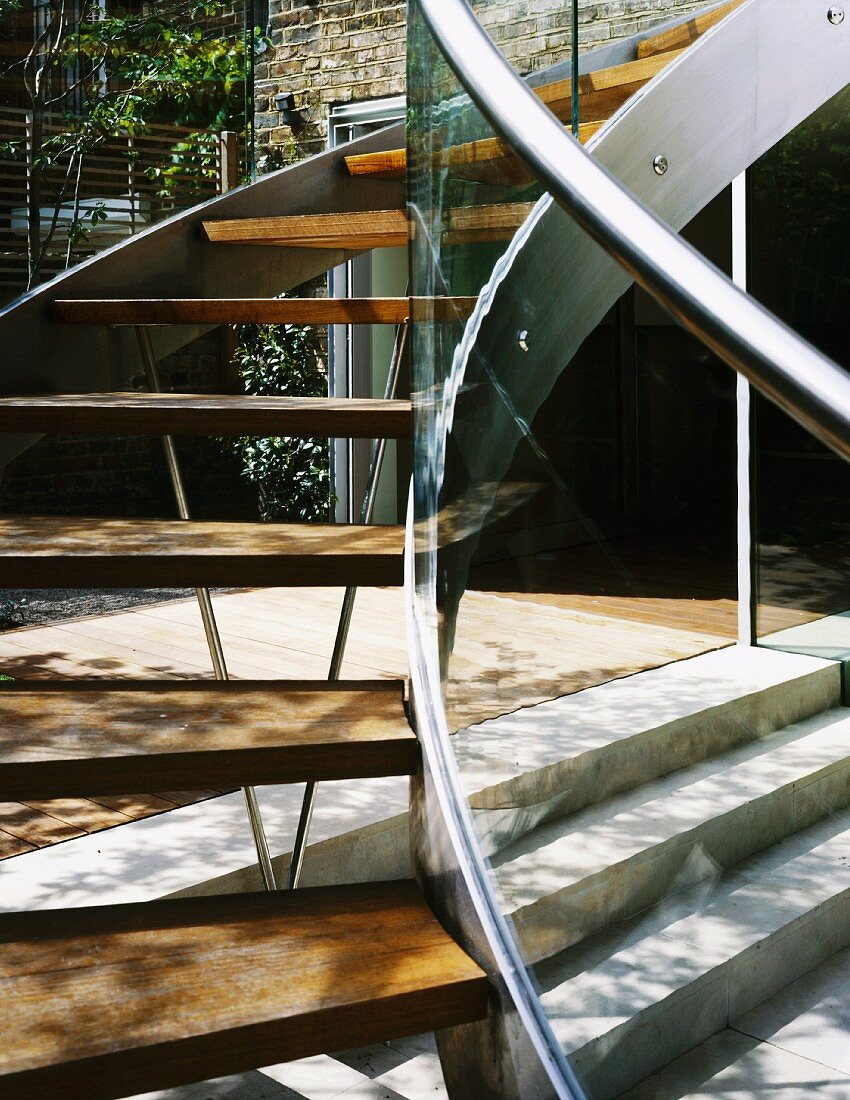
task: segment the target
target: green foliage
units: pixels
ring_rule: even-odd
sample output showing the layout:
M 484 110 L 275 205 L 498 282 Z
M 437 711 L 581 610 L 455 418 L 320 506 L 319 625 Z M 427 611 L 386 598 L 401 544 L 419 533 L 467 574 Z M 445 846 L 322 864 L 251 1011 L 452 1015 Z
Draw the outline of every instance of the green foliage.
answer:
M 245 130 L 246 42 L 241 28 L 233 25 L 233 6 L 224 0 L 153 0 L 134 12 L 120 6 L 104 9 L 99 0 L 83 0 L 71 17 L 65 0 L 41 0 L 38 35 L 26 55 L 0 59 L 0 76 L 24 89 L 30 98 L 34 122 L 28 147 L 6 141 L 2 153 L 27 162 L 34 212 L 47 201 L 58 211 L 45 236 L 35 222 L 29 232 L 30 285 L 36 279 L 46 251 L 58 229 L 67 230 L 68 263 L 73 246 L 82 243 L 106 211 L 59 219 L 59 208 L 72 203 L 76 209 L 84 159 L 113 139 L 143 134 L 151 124 L 163 123 L 195 129 L 169 150 L 162 164 L 147 171 L 160 186 L 160 197 L 201 191 L 201 184 L 216 177 L 216 146 L 203 131 Z M 260 28 L 251 30 L 248 48 L 260 53 L 267 43 Z M 13 15 L 21 6 L 18 0 L 0 0 L 0 18 Z M 59 133 L 45 121 L 58 113 L 67 120 Z M 125 157 L 132 162 L 133 151 L 128 148 Z
M 7 597 L 0 599 L 0 630 L 14 629 L 25 624 L 26 598 L 17 599 Z M 0 679 L 12 679 L 12 677 L 0 675 Z
M 95 4 L 85 9 L 75 33 L 66 38 L 57 63 L 70 70 L 84 66 L 92 75 L 92 83 L 100 84 L 99 92 L 128 105 L 126 124 L 131 127 L 141 121 L 165 121 L 179 125 L 217 128 L 232 127 L 240 120 L 244 102 L 245 58 L 243 36 L 202 30 L 202 23 L 225 16 L 231 7 L 220 2 L 200 3 L 193 0 L 159 0 L 135 14 L 117 7 L 106 14 Z M 255 49 L 263 39 L 258 28 L 254 31 Z
M 258 487 L 261 519 L 268 520 L 328 521 L 332 502 L 328 440 L 280 437 L 264 438 L 242 437 L 227 441 L 227 447 L 240 458 L 243 476 Z M 315 331 L 305 326 L 241 326 L 236 358 L 247 393 L 276 396 L 324 396 L 327 391 L 326 377 L 321 364 Z

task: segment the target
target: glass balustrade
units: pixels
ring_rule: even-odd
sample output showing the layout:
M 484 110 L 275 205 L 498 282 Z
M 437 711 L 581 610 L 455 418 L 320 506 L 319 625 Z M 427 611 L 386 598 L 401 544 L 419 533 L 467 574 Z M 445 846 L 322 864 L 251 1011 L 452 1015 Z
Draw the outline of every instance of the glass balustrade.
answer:
M 419 702 L 422 722 L 432 706 L 444 727 L 491 897 L 548 1022 L 541 1035 L 562 1052 L 586 1096 L 618 1096 L 712 1036 L 784 984 L 757 972 L 745 953 L 769 948 L 788 965 L 788 982 L 802 973 L 779 949 L 783 904 L 817 865 L 811 854 L 849 825 L 839 780 L 800 800 L 797 783 L 816 782 L 814 759 L 842 771 L 840 683 L 833 667 L 805 656 L 837 654 L 770 632 L 828 614 L 829 630 L 847 608 L 841 509 L 847 469 L 766 401 L 755 401 L 752 534 L 759 554 L 758 633 L 764 643 L 797 654 L 780 666 L 766 649 L 749 646 L 749 598 L 738 601 L 751 530 L 739 513 L 742 396 L 733 371 L 681 326 L 548 197 L 470 99 L 412 4 L 409 58 L 409 206 L 413 225 L 412 294 L 474 297 L 471 316 L 418 318 L 413 325 L 415 616 L 442 698 Z M 570 129 L 577 63 L 579 137 L 610 171 L 696 249 L 839 362 L 845 350 L 846 230 L 842 217 L 846 99 L 832 53 L 810 92 L 775 106 L 777 55 L 795 56 L 794 28 L 784 41 L 757 0 L 747 5 L 616 6 L 579 7 L 577 41 L 570 4 L 477 3 L 474 12 L 513 67 Z M 457 1075 L 501 1073 L 502 1095 L 537 1095 L 534 1071 L 523 1087 L 524 1048 L 508 1024 L 500 1047 L 491 1033 L 450 1046 Z M 471 919 L 468 939 L 493 970 L 501 963 L 483 943 Z M 748 211 L 749 271 L 733 258 Z M 745 208 L 731 184 L 750 168 Z M 815 43 L 805 56 L 805 82 L 814 71 Z

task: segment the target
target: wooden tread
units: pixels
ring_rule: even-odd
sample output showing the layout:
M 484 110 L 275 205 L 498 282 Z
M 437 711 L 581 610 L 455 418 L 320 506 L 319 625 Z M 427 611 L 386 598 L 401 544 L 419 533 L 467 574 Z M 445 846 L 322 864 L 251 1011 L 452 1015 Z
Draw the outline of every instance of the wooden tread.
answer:
M 448 322 L 460 321 L 468 317 L 477 299 L 473 297 L 396 298 L 314 298 L 208 299 L 128 299 L 58 300 L 53 303 L 53 320 L 60 323 L 127 325 L 228 324 L 302 324 L 306 325 L 357 324 L 403 324 L 409 319 L 431 319 Z
M 501 138 L 491 137 L 463 143 L 434 152 L 434 167 L 449 168 L 454 176 L 465 178 L 490 179 L 494 182 L 520 182 L 520 161 Z M 407 158 L 406 148 L 377 153 L 353 155 L 343 159 L 350 175 L 386 179 L 405 178 Z M 603 121 L 579 124 L 579 140 L 584 144 L 602 127 Z M 522 168 L 522 179 L 530 178 L 530 174 Z
M 617 109 L 682 53 L 690 40 L 683 40 L 681 44 L 641 55 L 635 60 L 582 75 L 579 81 L 581 123 L 579 129 L 579 141 L 587 142 Z M 530 176 L 504 141 L 491 137 L 447 147 L 435 154 L 435 166 L 453 169 L 455 175 L 506 182 L 522 182 Z M 395 179 L 404 175 L 406 168 L 406 150 L 399 149 L 344 158 L 350 175 Z M 572 85 L 570 80 L 553 82 L 534 88 L 535 93 L 562 120 L 569 121 L 572 111 Z M 735 5 L 743 0 L 734 0 Z
M 198 681 L 193 683 L 145 681 L 110 684 L 95 681 L 59 682 L 52 685 L 12 682 L 0 684 L 0 801 L 143 793 L 153 790 L 198 788 L 223 789 L 239 786 L 412 774 L 418 762 L 418 744 L 404 714 L 403 683 L 397 681 L 309 682 Z
M 579 79 L 580 112 L 582 121 L 586 123 L 606 119 L 638 91 L 685 51 L 681 48 L 667 51 L 581 75 Z M 558 117 L 565 120 L 569 118 L 572 110 L 572 82 L 568 79 L 554 82 L 534 89 L 538 96 Z
M 24 395 L 0 398 L 0 431 L 26 431 L 52 433 L 102 433 L 114 435 L 208 435 L 332 437 L 337 438 L 409 438 L 412 433 L 411 401 L 351 398 L 271 397 L 255 395 L 216 395 L 125 393 L 98 394 Z
M 368 211 L 205 221 L 202 226 L 207 239 L 214 243 L 262 244 L 309 248 L 323 248 L 353 250 L 366 250 L 383 247 L 404 247 L 408 244 L 409 231 L 407 213 L 402 209 Z
M 245 586 L 280 587 L 402 585 L 404 527 L 375 525 L 275 524 L 75 517 L 5 516 L 0 517 L 0 571 L 7 587 L 62 588 Z
M 228 220 L 202 223 L 209 240 L 217 243 L 268 244 L 292 247 L 333 248 L 355 251 L 406 245 L 411 231 L 404 210 L 369 211 L 363 214 L 344 213 Z M 497 205 L 454 208 L 450 213 L 443 239 L 449 243 L 463 243 L 509 239 L 526 218 L 533 207 L 533 203 L 507 203 Z M 375 227 L 383 227 L 380 233 Z
M 742 4 L 745 0 L 732 0 L 704 13 L 699 14 L 675 27 L 649 36 L 638 43 L 637 50 L 637 58 L 643 58 L 676 49 L 685 48 Z
M 103 1100 L 240 1072 L 260 1066 L 468 1022 L 487 1016 L 487 983 L 483 972 L 443 931 L 412 883 L 404 881 L 23 913 L 0 916 L 0 982 L 3 998 L 3 1042 L 0 1048 L 0 1096 L 24 1100 Z

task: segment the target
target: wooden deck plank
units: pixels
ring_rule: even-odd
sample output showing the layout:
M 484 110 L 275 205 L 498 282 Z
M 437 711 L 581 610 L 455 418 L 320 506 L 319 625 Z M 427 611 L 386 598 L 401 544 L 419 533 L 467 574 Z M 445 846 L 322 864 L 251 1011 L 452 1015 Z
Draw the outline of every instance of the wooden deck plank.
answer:
M 412 432 L 412 413 L 410 400 L 304 397 L 273 397 L 254 395 L 219 395 L 124 393 L 86 394 L 15 395 L 0 398 L 0 431 L 6 430 L 69 434 L 76 433 L 105 433 L 113 435 L 225 435 L 408 439 Z
M 0 916 L 0 983 L 4 1006 L 4 1042 L 0 1051 L 0 1091 L 19 1100 L 61 1095 L 68 1100 L 91 1100 L 173 1086 L 204 1077 L 235 1073 L 258 1065 L 467 1022 L 487 1016 L 487 978 L 442 929 L 410 881 L 177 900 Z
M 418 744 L 405 716 L 401 681 L 377 685 L 311 683 L 296 685 L 233 681 L 226 684 L 204 683 L 190 688 L 170 683 L 99 686 L 68 684 L 55 688 L 7 683 L 0 692 L 0 798 L 21 800 L 44 813 L 52 812 L 41 800 L 86 795 L 108 813 L 126 817 L 120 801 L 101 796 L 138 794 L 193 782 L 212 788 L 411 774 L 419 759 Z M 87 809 L 84 815 L 55 802 L 57 815 L 83 829 L 121 823 L 117 816 L 101 821 L 98 812 Z M 164 810 L 171 805 L 158 799 L 145 809 Z
M 85 830 L 74 826 L 36 808 L 17 802 L 2 802 L 0 806 L 0 824 L 5 832 L 35 848 L 43 847 L 66 840 L 85 835 Z
M 55 819 L 76 828 L 87 834 L 128 822 L 132 819 L 125 814 L 84 798 L 65 797 L 51 798 L 44 799 L 21 799 L 21 804 Z
M 37 846 L 29 843 L 0 829 L 0 860 L 5 859 L 37 850 Z
M 297 584 L 306 586 L 348 584 L 362 586 L 402 583 L 404 531 L 402 527 L 307 524 L 232 523 L 54 517 L 13 516 L 0 518 L 0 564 L 7 587 L 166 587 Z
M 397 297 L 367 298 L 126 299 L 56 300 L 52 308 L 53 319 L 58 323 L 147 326 L 190 324 L 285 324 L 322 325 L 377 324 L 401 325 L 410 319 L 426 318 L 442 322 L 460 322 L 468 317 L 477 300 L 473 297 L 445 297 L 423 298 Z

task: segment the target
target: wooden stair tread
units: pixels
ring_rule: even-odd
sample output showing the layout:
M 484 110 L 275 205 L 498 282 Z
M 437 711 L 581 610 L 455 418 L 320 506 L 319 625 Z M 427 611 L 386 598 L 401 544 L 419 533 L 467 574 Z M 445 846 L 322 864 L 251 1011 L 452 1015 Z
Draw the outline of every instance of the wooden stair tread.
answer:
M 706 12 L 698 14 L 677 26 L 650 36 L 638 43 L 637 50 L 638 59 L 675 49 L 686 47 L 742 4 L 745 0 L 730 0 L 732 1 Z
M 0 1054 L 0 1094 L 24 1100 L 54 1096 L 92 1100 L 175 1086 L 273 1063 L 481 1019 L 486 1015 L 486 977 L 440 926 L 411 882 L 404 881 L 22 913 L 0 916 L 0 974 L 4 1006 L 4 1040 Z
M 215 243 L 246 243 L 354 250 L 364 250 L 382 247 L 405 247 L 410 236 L 406 210 L 400 209 L 370 211 L 263 217 L 246 219 L 226 219 L 203 222 L 203 230 L 208 240 Z
M 412 433 L 411 401 L 358 398 L 288 397 L 159 393 L 105 393 L 101 394 L 61 394 L 0 396 L 0 431 L 24 431 L 60 433 L 87 432 L 115 435 L 163 435 L 324 436 L 338 438 L 409 438 Z
M 505 171 L 505 162 L 521 163 L 504 141 L 496 137 L 489 137 L 450 146 L 434 153 L 434 167 L 446 167 L 455 170 L 453 174 L 465 177 L 479 178 L 482 173 L 472 171 L 472 166 L 491 165 L 488 175 L 495 182 L 516 182 L 519 176 L 515 169 Z M 398 149 L 387 152 L 355 155 L 344 158 L 346 167 L 350 175 L 387 179 L 403 178 L 406 172 L 406 149 Z M 585 144 L 604 125 L 604 120 L 580 124 L 579 140 Z M 530 178 L 529 172 L 523 171 L 523 178 Z
M 8 587 L 107 587 L 289 586 L 400 585 L 403 581 L 404 530 L 401 526 L 250 523 L 82 517 L 0 516 L 0 569 Z
M 105 685 L 96 681 L 82 689 L 58 681 L 56 687 L 14 682 L 0 684 L 0 799 L 9 801 L 120 794 L 185 787 L 224 788 L 264 784 L 411 774 L 418 762 L 418 744 L 405 716 L 402 682 L 326 682 L 199 681 L 192 683 L 146 681 Z
M 582 121 L 589 122 L 607 118 L 637 91 L 655 77 L 684 52 L 683 48 L 667 51 L 581 75 L 579 79 L 580 112 Z M 559 118 L 568 119 L 572 110 L 572 82 L 568 79 L 551 83 L 534 89 L 538 96 Z
M 410 318 L 427 317 L 442 321 L 458 321 L 468 317 L 477 299 L 473 297 L 439 297 L 428 299 L 397 297 L 378 298 L 283 298 L 203 299 L 118 299 L 58 300 L 53 303 L 53 321 L 64 323 L 132 325 L 221 324 L 402 324 Z
M 369 211 L 362 215 L 349 213 L 287 216 L 205 222 L 204 228 L 210 241 L 221 243 L 238 243 L 271 244 L 293 247 L 315 247 L 340 248 L 354 251 L 406 245 L 412 231 L 404 210 Z M 454 208 L 449 214 L 443 240 L 456 243 L 509 239 L 526 218 L 533 207 L 533 203 L 505 203 L 497 205 Z M 386 233 L 375 232 L 375 226 L 386 219 Z
M 582 75 L 579 80 L 580 114 L 579 140 L 587 142 L 619 107 L 681 54 L 691 40 L 687 39 L 678 44 L 678 38 L 674 44 L 662 50 L 653 50 L 635 60 Z M 447 147 L 434 153 L 435 166 L 457 169 L 463 175 L 469 175 L 469 166 L 517 160 L 507 144 L 496 136 Z M 403 176 L 406 169 L 406 150 L 399 149 L 344 158 L 349 174 L 357 176 L 374 176 L 391 179 Z M 572 85 L 569 79 L 534 87 L 535 94 L 562 120 L 568 121 L 572 112 Z M 494 180 L 504 177 L 504 182 L 522 182 L 529 174 L 524 171 L 519 175 L 513 169 L 498 171 L 494 168 L 491 173 Z M 732 0 L 735 6 L 743 0 Z

